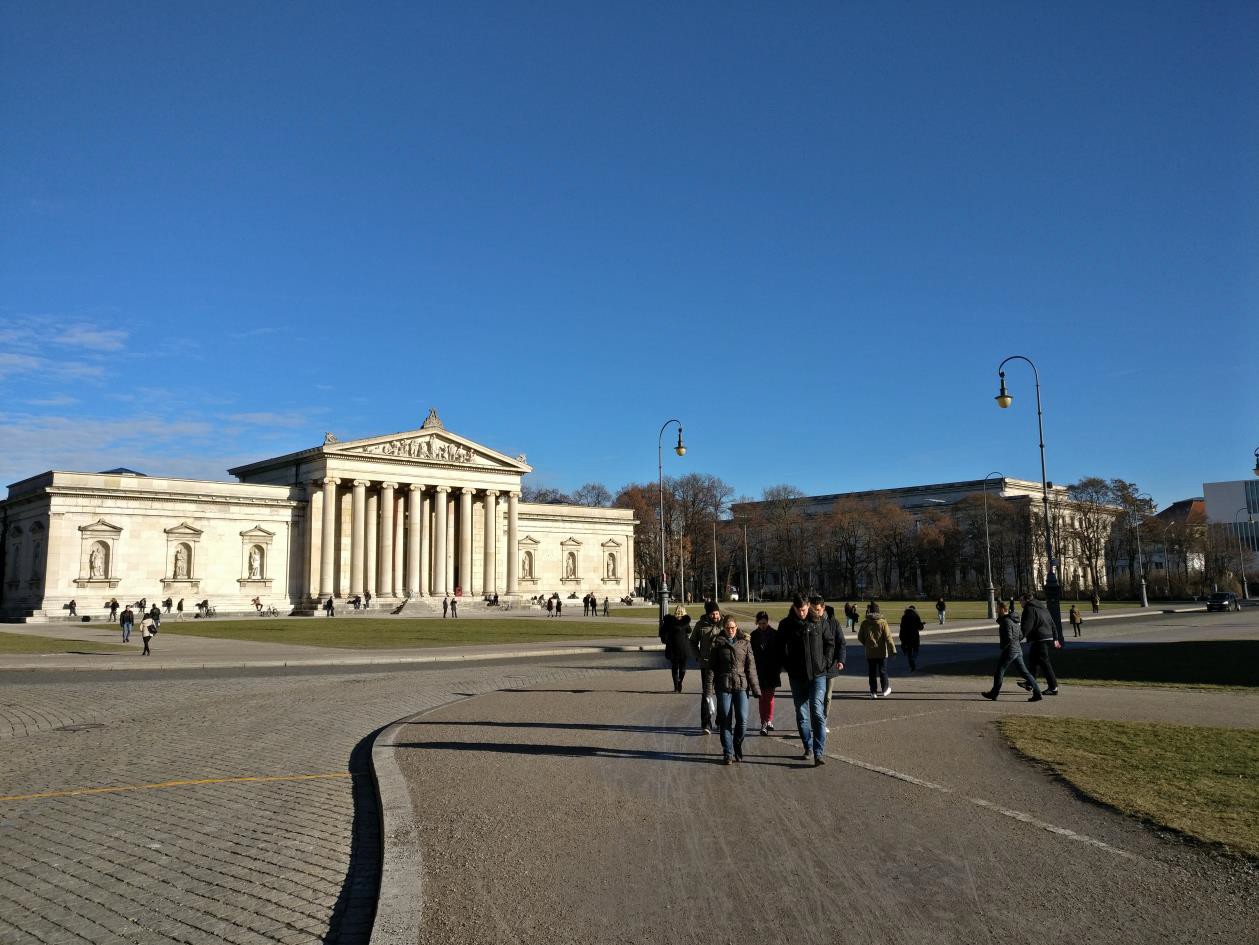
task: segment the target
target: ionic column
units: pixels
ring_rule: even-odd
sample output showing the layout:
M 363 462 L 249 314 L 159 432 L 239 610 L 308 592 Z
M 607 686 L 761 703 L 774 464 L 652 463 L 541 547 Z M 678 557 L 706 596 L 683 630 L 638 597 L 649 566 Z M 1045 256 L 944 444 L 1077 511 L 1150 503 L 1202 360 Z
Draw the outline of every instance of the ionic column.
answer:
M 408 505 L 406 575 L 405 588 L 406 597 L 421 596 L 424 592 L 421 564 L 422 525 L 424 518 L 421 508 L 424 487 L 420 484 L 411 484 L 408 491 L 407 500 Z
M 494 490 L 487 490 L 485 501 L 485 523 L 483 573 L 483 588 L 482 593 L 493 595 L 496 591 L 496 570 L 497 500 L 499 492 Z
M 352 484 L 351 529 L 351 543 L 350 596 L 362 595 L 364 589 L 365 511 L 365 502 L 367 481 L 355 479 Z
M 394 538 L 395 492 L 397 484 L 393 482 L 383 482 L 381 486 L 381 507 L 379 541 L 377 595 L 384 597 L 394 597 Z
M 378 493 L 374 489 L 366 496 L 365 529 L 365 557 L 364 590 L 374 597 L 379 596 L 376 578 L 378 558 L 377 554 L 379 511 L 380 502 Z
M 436 517 L 433 539 L 433 551 L 434 565 L 433 570 L 434 584 L 432 592 L 435 595 L 445 595 L 449 593 L 447 562 L 447 515 L 449 486 L 439 486 L 435 488 Z
M 321 552 L 319 582 L 319 593 L 321 600 L 333 596 L 335 584 L 334 578 L 335 550 L 337 509 L 336 489 L 340 482 L 339 478 L 327 477 L 322 480 L 323 490 Z
M 472 582 L 473 488 L 461 488 L 459 508 L 459 582 L 467 596 L 473 593 Z
M 456 495 L 452 493 L 444 498 L 447 503 L 447 523 L 446 556 L 444 564 L 446 571 L 446 583 L 448 591 L 453 594 L 455 586 L 455 568 L 457 557 L 457 550 L 456 546 L 458 513 Z
M 308 501 L 305 543 L 305 558 L 302 590 L 306 598 L 313 598 L 318 594 L 320 578 L 319 571 L 320 562 L 314 553 L 322 524 L 323 496 L 320 482 L 316 480 L 306 483 Z
M 392 594 L 396 597 L 403 596 L 405 592 L 405 573 L 404 569 L 406 548 L 406 504 L 400 496 L 396 496 L 393 522 L 394 548 L 392 572 Z
M 418 585 L 419 596 L 426 596 L 432 593 L 436 583 L 433 575 L 431 542 L 433 530 L 432 517 L 432 497 L 427 490 L 420 488 L 419 509 L 420 507 L 418 539 L 415 546 L 419 570 Z
M 506 591 L 507 595 L 515 595 L 517 591 L 518 569 L 518 501 L 520 493 L 512 491 L 508 493 L 508 517 Z

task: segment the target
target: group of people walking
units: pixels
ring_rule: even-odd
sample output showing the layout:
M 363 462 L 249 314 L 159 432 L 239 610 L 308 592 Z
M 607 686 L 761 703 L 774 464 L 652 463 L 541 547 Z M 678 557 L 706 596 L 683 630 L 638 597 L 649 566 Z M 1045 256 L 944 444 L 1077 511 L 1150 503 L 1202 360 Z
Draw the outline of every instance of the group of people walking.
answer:
M 774 701 L 786 674 L 803 749 L 799 760 L 823 766 L 833 681 L 844 669 L 846 653 L 845 628 L 853 629 L 866 657 L 870 699 L 886 698 L 892 694 L 886 663 L 897 651 L 891 629 L 877 602 L 868 602 L 863 616 L 855 604 L 844 604 L 844 625 L 821 596 L 795 597 L 787 614 L 773 627 L 765 610 L 757 613 L 752 631 L 742 630 L 735 615 L 723 615 L 716 601 L 706 602 L 703 616 L 694 624 L 681 604 L 663 618 L 660 629 L 675 693 L 682 693 L 689 662 L 695 660 L 701 675 L 700 727 L 704 735 L 719 731 L 723 764 L 732 765 L 742 760 L 751 698 L 757 698 L 761 735 L 774 731 Z M 1012 669 L 1023 677 L 1019 685 L 1032 691 L 1030 702 L 1059 693 L 1049 649 L 1061 646 L 1060 633 L 1043 602 L 1024 594 L 1021 623 L 1015 622 L 1006 603 L 998 603 L 998 629 L 1001 652 L 992 687 L 981 694 L 992 701 L 999 696 L 1005 674 Z M 917 668 L 923 622 L 913 604 L 901 615 L 899 637 L 911 671 Z M 1038 671 L 1047 678 L 1043 691 L 1035 678 Z M 1026 664 L 1021 645 L 1025 639 L 1030 647 Z M 943 599 L 936 606 L 941 623 L 944 617 Z M 1073 608 L 1072 624 L 1079 617 Z

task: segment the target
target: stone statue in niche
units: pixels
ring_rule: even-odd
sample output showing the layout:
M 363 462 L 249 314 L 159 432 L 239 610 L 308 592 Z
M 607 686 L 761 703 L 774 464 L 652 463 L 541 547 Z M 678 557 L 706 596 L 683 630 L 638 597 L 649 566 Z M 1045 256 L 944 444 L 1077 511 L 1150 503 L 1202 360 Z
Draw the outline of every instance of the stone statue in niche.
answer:
M 574 552 L 569 552 L 566 557 L 565 577 L 571 579 L 576 577 L 576 558 Z
M 248 575 L 250 580 L 256 580 L 261 579 L 261 555 L 257 547 L 250 549 Z
M 105 578 L 105 574 L 104 553 L 100 547 L 94 547 L 91 551 L 89 557 L 89 573 L 90 579 L 96 580 Z
M 180 580 L 188 578 L 188 557 L 187 550 L 181 545 L 176 548 L 174 559 L 174 568 L 173 575 L 175 579 Z
M 607 578 L 616 578 L 616 563 L 615 554 L 609 553 L 607 558 L 606 575 Z
M 532 554 L 527 552 L 522 556 L 521 569 L 521 576 L 527 579 L 532 579 Z

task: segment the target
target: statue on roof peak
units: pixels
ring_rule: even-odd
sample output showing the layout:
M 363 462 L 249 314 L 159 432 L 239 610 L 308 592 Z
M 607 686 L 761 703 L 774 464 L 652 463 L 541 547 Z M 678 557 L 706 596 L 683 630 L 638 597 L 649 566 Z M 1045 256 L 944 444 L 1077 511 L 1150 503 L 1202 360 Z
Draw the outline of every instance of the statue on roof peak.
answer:
M 430 408 L 427 416 L 422 425 L 422 429 L 429 429 L 433 428 L 445 430 L 444 426 L 437 413 L 436 408 Z

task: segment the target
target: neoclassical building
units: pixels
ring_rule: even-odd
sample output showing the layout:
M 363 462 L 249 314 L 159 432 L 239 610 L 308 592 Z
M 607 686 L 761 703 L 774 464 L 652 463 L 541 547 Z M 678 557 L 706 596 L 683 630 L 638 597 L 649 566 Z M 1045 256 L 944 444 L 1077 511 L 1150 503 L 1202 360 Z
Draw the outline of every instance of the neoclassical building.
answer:
M 434 410 L 418 430 L 343 442 L 328 433 L 320 446 L 230 469 L 236 483 L 146 476 L 127 470 L 92 473 L 48 471 L 11 485 L 0 510 L 0 618 L 37 620 L 62 617 L 73 599 L 80 614 L 98 614 L 106 601 L 184 599 L 186 609 L 205 599 L 224 612 L 247 610 L 255 597 L 286 612 L 310 612 L 329 598 L 344 600 L 359 596 L 421 612 L 447 595 L 523 598 L 553 593 L 619 598 L 632 592 L 633 515 L 629 510 L 521 503 L 521 478 L 532 470 L 523 456 L 511 457 L 447 431 Z

